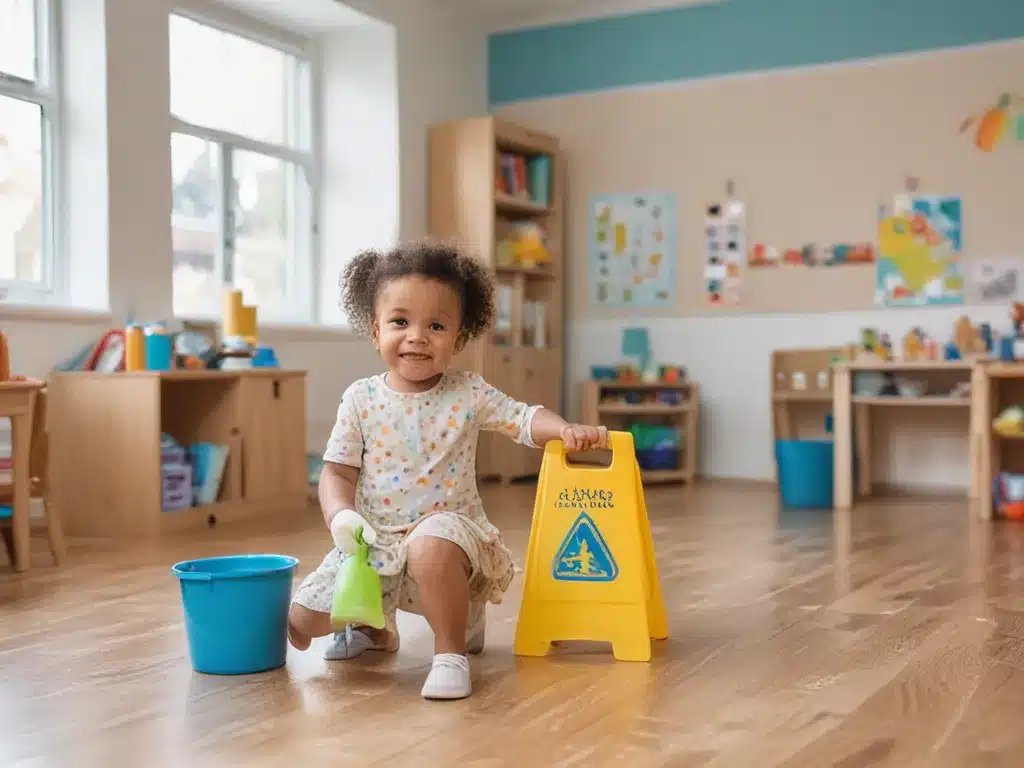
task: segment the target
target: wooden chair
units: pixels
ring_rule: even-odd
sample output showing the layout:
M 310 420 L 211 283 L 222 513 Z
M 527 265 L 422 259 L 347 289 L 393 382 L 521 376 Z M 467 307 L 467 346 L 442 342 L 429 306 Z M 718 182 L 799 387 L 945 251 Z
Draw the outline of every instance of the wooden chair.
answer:
M 56 566 L 62 562 L 66 553 L 66 548 L 59 514 L 49 503 L 49 481 L 46 389 L 42 388 L 37 394 L 33 415 L 29 466 L 30 480 L 30 495 L 32 499 L 40 498 L 44 506 L 50 550 Z M 12 523 L 10 519 L 0 520 L 0 530 L 10 562 L 14 563 L 14 547 Z M 0 504 L 11 504 L 13 500 L 13 485 L 9 483 L 0 483 Z

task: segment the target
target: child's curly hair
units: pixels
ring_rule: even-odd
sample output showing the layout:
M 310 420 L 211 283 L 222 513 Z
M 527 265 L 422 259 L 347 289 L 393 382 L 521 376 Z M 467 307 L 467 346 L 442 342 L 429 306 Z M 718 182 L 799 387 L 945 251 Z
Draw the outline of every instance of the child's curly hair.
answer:
M 461 300 L 462 317 L 458 344 L 460 349 L 467 342 L 480 336 L 490 328 L 495 315 L 494 296 L 494 279 L 490 270 L 480 261 L 450 245 L 426 242 L 398 246 L 386 252 L 370 250 L 359 253 L 345 268 L 341 276 L 341 307 L 348 317 L 349 324 L 357 335 L 371 336 L 375 314 L 377 297 L 388 282 L 400 277 L 419 276 L 437 280 L 453 288 Z

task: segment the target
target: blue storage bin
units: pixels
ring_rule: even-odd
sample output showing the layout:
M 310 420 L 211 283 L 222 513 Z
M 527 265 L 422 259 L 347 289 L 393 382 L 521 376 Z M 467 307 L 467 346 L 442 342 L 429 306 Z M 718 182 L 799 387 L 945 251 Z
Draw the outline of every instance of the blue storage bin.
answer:
M 299 561 L 291 556 L 265 554 L 261 555 L 238 555 L 179 562 L 171 568 L 180 583 L 188 644 L 192 666 L 197 672 L 226 675 L 249 674 L 284 666 L 287 650 L 287 620 L 294 570 Z
M 679 450 L 674 446 L 635 451 L 637 462 L 642 470 L 675 470 L 679 468 Z
M 831 439 L 814 440 L 776 440 L 776 457 L 780 495 L 783 506 L 799 508 L 832 508 L 834 504 L 833 487 L 834 465 L 834 445 Z

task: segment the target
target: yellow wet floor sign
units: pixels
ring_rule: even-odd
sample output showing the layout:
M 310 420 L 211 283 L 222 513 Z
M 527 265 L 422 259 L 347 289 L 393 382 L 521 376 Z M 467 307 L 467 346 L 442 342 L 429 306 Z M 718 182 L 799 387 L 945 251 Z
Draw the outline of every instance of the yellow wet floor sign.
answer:
M 610 641 L 616 660 L 647 661 L 651 655 L 651 639 L 666 639 L 667 626 L 647 512 L 631 433 L 610 432 L 612 459 L 608 467 L 568 464 L 561 441 L 547 443 L 541 469 L 526 560 L 524 594 L 513 647 L 516 655 L 545 656 L 551 641 L 566 640 Z

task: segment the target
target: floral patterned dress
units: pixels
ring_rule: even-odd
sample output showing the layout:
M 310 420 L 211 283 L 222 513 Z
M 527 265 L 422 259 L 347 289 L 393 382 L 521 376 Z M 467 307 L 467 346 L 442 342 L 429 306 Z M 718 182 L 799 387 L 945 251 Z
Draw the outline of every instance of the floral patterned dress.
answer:
M 394 631 L 396 608 L 418 612 L 415 584 L 405 574 L 408 544 L 418 536 L 429 535 L 451 540 L 466 552 L 471 567 L 470 584 L 471 600 L 499 603 L 514 574 L 513 560 L 498 531 L 486 517 L 476 484 L 475 458 L 480 430 L 498 431 L 517 442 L 533 447 L 530 424 L 539 407 L 520 403 L 493 387 L 475 373 L 447 371 L 435 387 L 423 393 L 400 393 L 387 386 L 385 373 L 354 382 L 344 393 L 323 460 L 360 468 L 355 508 L 378 533 L 371 553 L 371 562 L 381 575 L 388 628 Z M 336 573 L 345 555 L 333 548 L 320 565 L 298 587 L 293 601 L 315 611 L 330 612 Z

